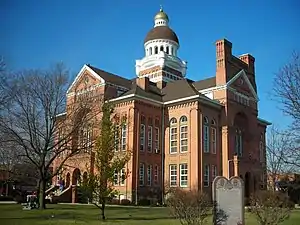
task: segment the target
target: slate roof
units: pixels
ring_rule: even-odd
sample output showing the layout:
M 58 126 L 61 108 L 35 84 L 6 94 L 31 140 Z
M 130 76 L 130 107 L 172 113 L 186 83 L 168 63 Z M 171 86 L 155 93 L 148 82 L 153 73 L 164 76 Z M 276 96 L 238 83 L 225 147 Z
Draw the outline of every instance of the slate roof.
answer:
M 122 77 L 102 70 L 89 65 L 90 68 L 106 81 L 116 85 L 124 87 L 130 90 L 124 93 L 119 97 L 134 94 L 161 102 L 165 102 L 197 95 L 201 95 L 208 100 L 211 100 L 203 95 L 199 93 L 199 91 L 208 88 L 216 86 L 216 81 L 215 77 L 211 77 L 204 80 L 196 81 L 189 79 L 177 80 L 172 82 L 168 82 L 165 87 L 161 89 L 157 87 L 155 83 L 149 81 L 149 87 L 148 92 L 144 90 L 137 85 L 135 79 L 127 79 Z

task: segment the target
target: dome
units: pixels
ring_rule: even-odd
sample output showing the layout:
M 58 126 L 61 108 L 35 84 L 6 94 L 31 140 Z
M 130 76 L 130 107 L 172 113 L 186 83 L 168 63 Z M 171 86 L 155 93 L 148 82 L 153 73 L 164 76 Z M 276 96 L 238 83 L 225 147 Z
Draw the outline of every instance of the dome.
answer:
M 168 15 L 162 10 L 162 7 L 159 12 L 155 15 L 154 20 L 156 20 L 160 19 L 169 21 Z
M 179 41 L 177 36 L 175 32 L 167 26 L 157 26 L 155 27 L 149 31 L 144 41 L 144 43 L 145 43 L 151 40 L 160 39 L 165 39 L 173 41 L 179 44 Z

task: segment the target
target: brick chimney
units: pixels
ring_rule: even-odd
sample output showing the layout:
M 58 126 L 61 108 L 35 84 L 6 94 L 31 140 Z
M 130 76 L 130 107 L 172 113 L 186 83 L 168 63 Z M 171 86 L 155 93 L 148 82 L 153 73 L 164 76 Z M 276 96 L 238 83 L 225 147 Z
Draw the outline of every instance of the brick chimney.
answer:
M 143 77 L 141 78 L 136 78 L 136 82 L 137 86 L 138 86 L 142 89 L 146 91 L 150 90 L 149 89 L 149 78 L 147 77 Z
M 216 41 L 216 85 L 223 85 L 227 83 L 228 79 L 228 74 L 227 70 L 228 70 L 227 66 L 232 56 L 232 43 L 229 41 L 225 39 L 220 40 Z
M 244 62 L 248 65 L 248 73 L 251 73 L 253 76 L 255 72 L 255 65 L 254 67 L 255 59 L 252 55 L 248 54 L 244 54 L 240 56 L 239 55 L 239 59 Z

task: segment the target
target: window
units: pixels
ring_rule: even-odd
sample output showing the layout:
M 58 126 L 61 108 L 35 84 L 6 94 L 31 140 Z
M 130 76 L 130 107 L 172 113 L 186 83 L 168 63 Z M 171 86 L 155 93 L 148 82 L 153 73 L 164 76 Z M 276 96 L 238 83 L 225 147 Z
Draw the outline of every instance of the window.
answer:
M 125 185 L 125 174 L 126 176 L 125 172 L 125 168 L 123 168 L 120 172 L 120 184 L 121 186 Z
M 153 133 L 152 126 L 152 120 L 150 117 L 148 120 L 148 149 L 147 147 L 148 151 L 148 152 L 152 152 L 152 134 L 153 136 L 152 131 Z
M 216 154 L 217 144 L 217 136 L 216 132 L 217 132 L 215 127 L 212 127 L 211 129 L 212 147 L 212 153 L 215 154 Z
M 126 150 L 127 140 L 127 126 L 128 125 L 124 124 L 122 126 L 122 133 L 121 142 L 122 150 L 124 151 Z
M 169 54 L 169 46 L 167 46 L 166 49 L 166 53 Z
M 186 116 L 182 116 L 180 119 L 180 152 L 187 152 L 188 150 L 188 131 L 187 118 Z
M 115 148 L 115 151 L 118 151 L 119 149 L 119 127 L 117 124 L 114 128 L 114 139 L 115 143 L 114 141 Z
M 164 51 L 164 47 L 162 45 L 160 48 L 160 51 Z
M 152 180 L 152 165 L 148 165 L 147 170 L 147 185 L 150 186 L 151 186 Z
M 265 161 L 264 158 L 264 147 L 263 134 L 261 134 L 259 145 L 260 157 L 260 162 L 264 162 Z
M 156 45 L 154 48 L 154 54 L 158 54 L 158 47 Z
M 154 168 L 154 185 L 157 185 L 158 183 L 158 165 L 155 165 Z
M 139 176 L 139 185 L 142 186 L 144 185 L 144 163 L 140 163 Z
M 205 153 L 209 153 L 210 152 L 209 147 L 209 122 L 207 117 L 204 117 L 203 135 L 204 141 L 204 151 Z
M 212 167 L 212 182 L 214 180 L 217 175 L 217 167 L 214 165 L 210 166 Z
M 118 185 L 118 172 L 119 171 L 115 170 L 114 175 L 114 184 L 115 186 Z
M 185 162 L 185 164 L 180 164 L 180 187 L 187 187 L 188 185 L 188 166 Z
M 203 182 L 204 187 L 208 187 L 209 185 L 209 173 L 210 169 L 209 171 L 209 165 L 205 165 L 204 170 L 204 184 Z
M 151 46 L 149 50 L 151 50 L 149 52 L 151 56 L 152 54 L 152 48 Z
M 155 127 L 155 147 L 154 145 L 155 149 L 155 153 L 159 153 L 159 128 L 157 127 Z
M 140 132 L 140 151 L 144 151 L 145 149 L 145 118 L 143 115 L 141 119 Z
M 243 143 L 242 132 L 240 129 L 236 129 L 235 142 L 235 152 L 238 156 L 242 156 L 243 147 Z
M 170 153 L 177 153 L 177 120 L 174 118 L 172 118 L 170 122 Z
M 170 186 L 172 187 L 177 186 L 177 165 L 174 164 L 169 166 L 170 172 Z

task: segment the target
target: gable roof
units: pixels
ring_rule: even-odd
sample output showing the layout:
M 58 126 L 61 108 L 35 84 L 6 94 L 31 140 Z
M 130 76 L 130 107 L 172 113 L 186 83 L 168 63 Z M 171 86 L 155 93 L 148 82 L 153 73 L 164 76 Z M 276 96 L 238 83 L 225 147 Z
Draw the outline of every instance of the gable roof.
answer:
M 212 77 L 202 80 L 197 81 L 193 83 L 193 84 L 197 90 L 201 90 L 213 87 L 217 86 L 216 85 L 216 77 L 214 77 L 216 76 Z
M 245 71 L 243 70 L 240 71 L 230 80 L 226 83 L 227 88 L 228 87 L 236 81 L 239 77 L 243 77 L 243 78 L 247 84 L 251 92 L 251 93 L 257 101 L 259 100 L 258 96 L 253 86 L 247 76 Z
M 192 83 L 185 79 L 181 79 L 183 80 L 179 80 L 167 83 L 165 87 L 162 89 L 163 99 L 164 102 L 170 101 L 183 98 L 189 97 L 197 95 L 199 96 L 199 92 L 193 87 Z
M 120 86 L 124 87 L 129 89 L 131 86 L 132 81 L 123 77 L 113 74 L 103 70 L 97 68 L 90 65 L 86 65 L 90 68 L 102 78 L 107 82 Z

